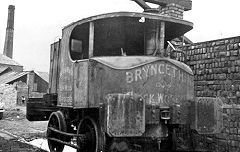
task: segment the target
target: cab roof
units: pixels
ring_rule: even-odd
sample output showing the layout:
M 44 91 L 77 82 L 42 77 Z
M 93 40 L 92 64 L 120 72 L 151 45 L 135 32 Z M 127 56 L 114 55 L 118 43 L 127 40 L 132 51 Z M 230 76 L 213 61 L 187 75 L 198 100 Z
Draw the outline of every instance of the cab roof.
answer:
M 72 23 L 64 27 L 63 30 L 67 30 L 69 28 L 73 29 L 75 26 L 90 22 L 94 22 L 100 20 L 104 20 L 105 18 L 108 22 L 110 18 L 121 18 L 119 19 L 126 18 L 132 18 L 132 21 L 135 22 L 143 18 L 150 20 L 162 21 L 166 22 L 166 32 L 165 30 L 166 36 L 167 38 L 172 39 L 183 35 L 187 32 L 191 30 L 193 27 L 193 23 L 188 21 L 179 19 L 177 18 L 171 17 L 164 15 L 151 13 L 143 12 L 142 13 L 136 12 L 114 12 L 112 13 L 101 14 L 99 15 L 93 16 L 86 18 L 80 20 Z M 138 20 L 135 19 L 137 18 Z

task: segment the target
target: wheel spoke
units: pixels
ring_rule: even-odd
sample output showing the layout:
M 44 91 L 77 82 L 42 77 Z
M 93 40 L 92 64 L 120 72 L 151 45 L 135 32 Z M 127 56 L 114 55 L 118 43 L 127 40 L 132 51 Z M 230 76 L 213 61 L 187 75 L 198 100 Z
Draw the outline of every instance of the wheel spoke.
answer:
M 66 131 L 66 123 L 64 117 L 61 113 L 62 112 L 53 112 L 50 117 L 48 125 L 48 127 L 51 127 L 58 130 L 65 131 Z M 52 152 L 62 152 L 64 147 L 64 144 L 59 143 L 55 141 L 49 140 L 48 139 L 49 150 Z M 63 139 L 59 138 L 63 136 L 49 129 L 47 131 L 47 137 L 49 138 L 53 138 L 61 140 Z

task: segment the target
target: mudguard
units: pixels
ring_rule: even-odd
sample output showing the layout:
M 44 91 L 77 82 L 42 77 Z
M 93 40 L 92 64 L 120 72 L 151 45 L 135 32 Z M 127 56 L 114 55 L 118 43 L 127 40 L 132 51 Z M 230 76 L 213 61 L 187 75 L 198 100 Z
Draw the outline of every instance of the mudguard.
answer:
M 223 128 L 223 118 L 222 114 L 223 108 L 222 109 L 223 103 L 220 98 L 202 97 L 197 97 L 192 107 L 192 123 L 191 128 L 196 130 L 199 134 L 213 134 L 220 133 Z

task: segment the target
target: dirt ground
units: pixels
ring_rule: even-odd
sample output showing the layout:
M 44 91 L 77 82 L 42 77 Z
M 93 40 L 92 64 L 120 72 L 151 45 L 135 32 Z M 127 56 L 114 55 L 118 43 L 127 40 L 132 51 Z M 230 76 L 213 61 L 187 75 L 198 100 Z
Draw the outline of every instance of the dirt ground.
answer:
M 17 140 L 18 139 L 8 139 L 10 140 L 5 139 L 2 137 L 0 137 L 0 152 L 45 152 L 45 151 L 35 147 L 28 144 L 26 144 Z
M 46 130 L 48 121 L 31 122 L 26 119 L 26 107 L 24 106 L 18 106 L 13 109 L 4 111 L 2 120 L 0 120 L 0 132 L 6 133 L 10 135 L 15 138 L 7 139 L 0 136 L 0 152 L 20 152 L 18 151 L 25 152 L 40 152 L 43 151 L 30 145 L 24 144 L 24 142 L 19 142 L 19 140 L 26 141 L 31 141 L 37 138 L 45 138 Z

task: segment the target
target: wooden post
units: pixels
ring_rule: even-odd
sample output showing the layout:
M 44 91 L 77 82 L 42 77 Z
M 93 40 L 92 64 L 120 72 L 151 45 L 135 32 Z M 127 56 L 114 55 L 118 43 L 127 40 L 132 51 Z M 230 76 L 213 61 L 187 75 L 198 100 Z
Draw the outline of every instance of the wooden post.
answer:
M 93 57 L 94 43 L 94 22 L 92 22 L 94 21 L 90 22 L 89 27 L 89 58 Z
M 164 48 L 165 36 L 165 23 L 163 20 L 160 24 L 160 43 L 159 41 L 160 47 L 160 56 L 163 57 L 164 57 L 165 52 Z

